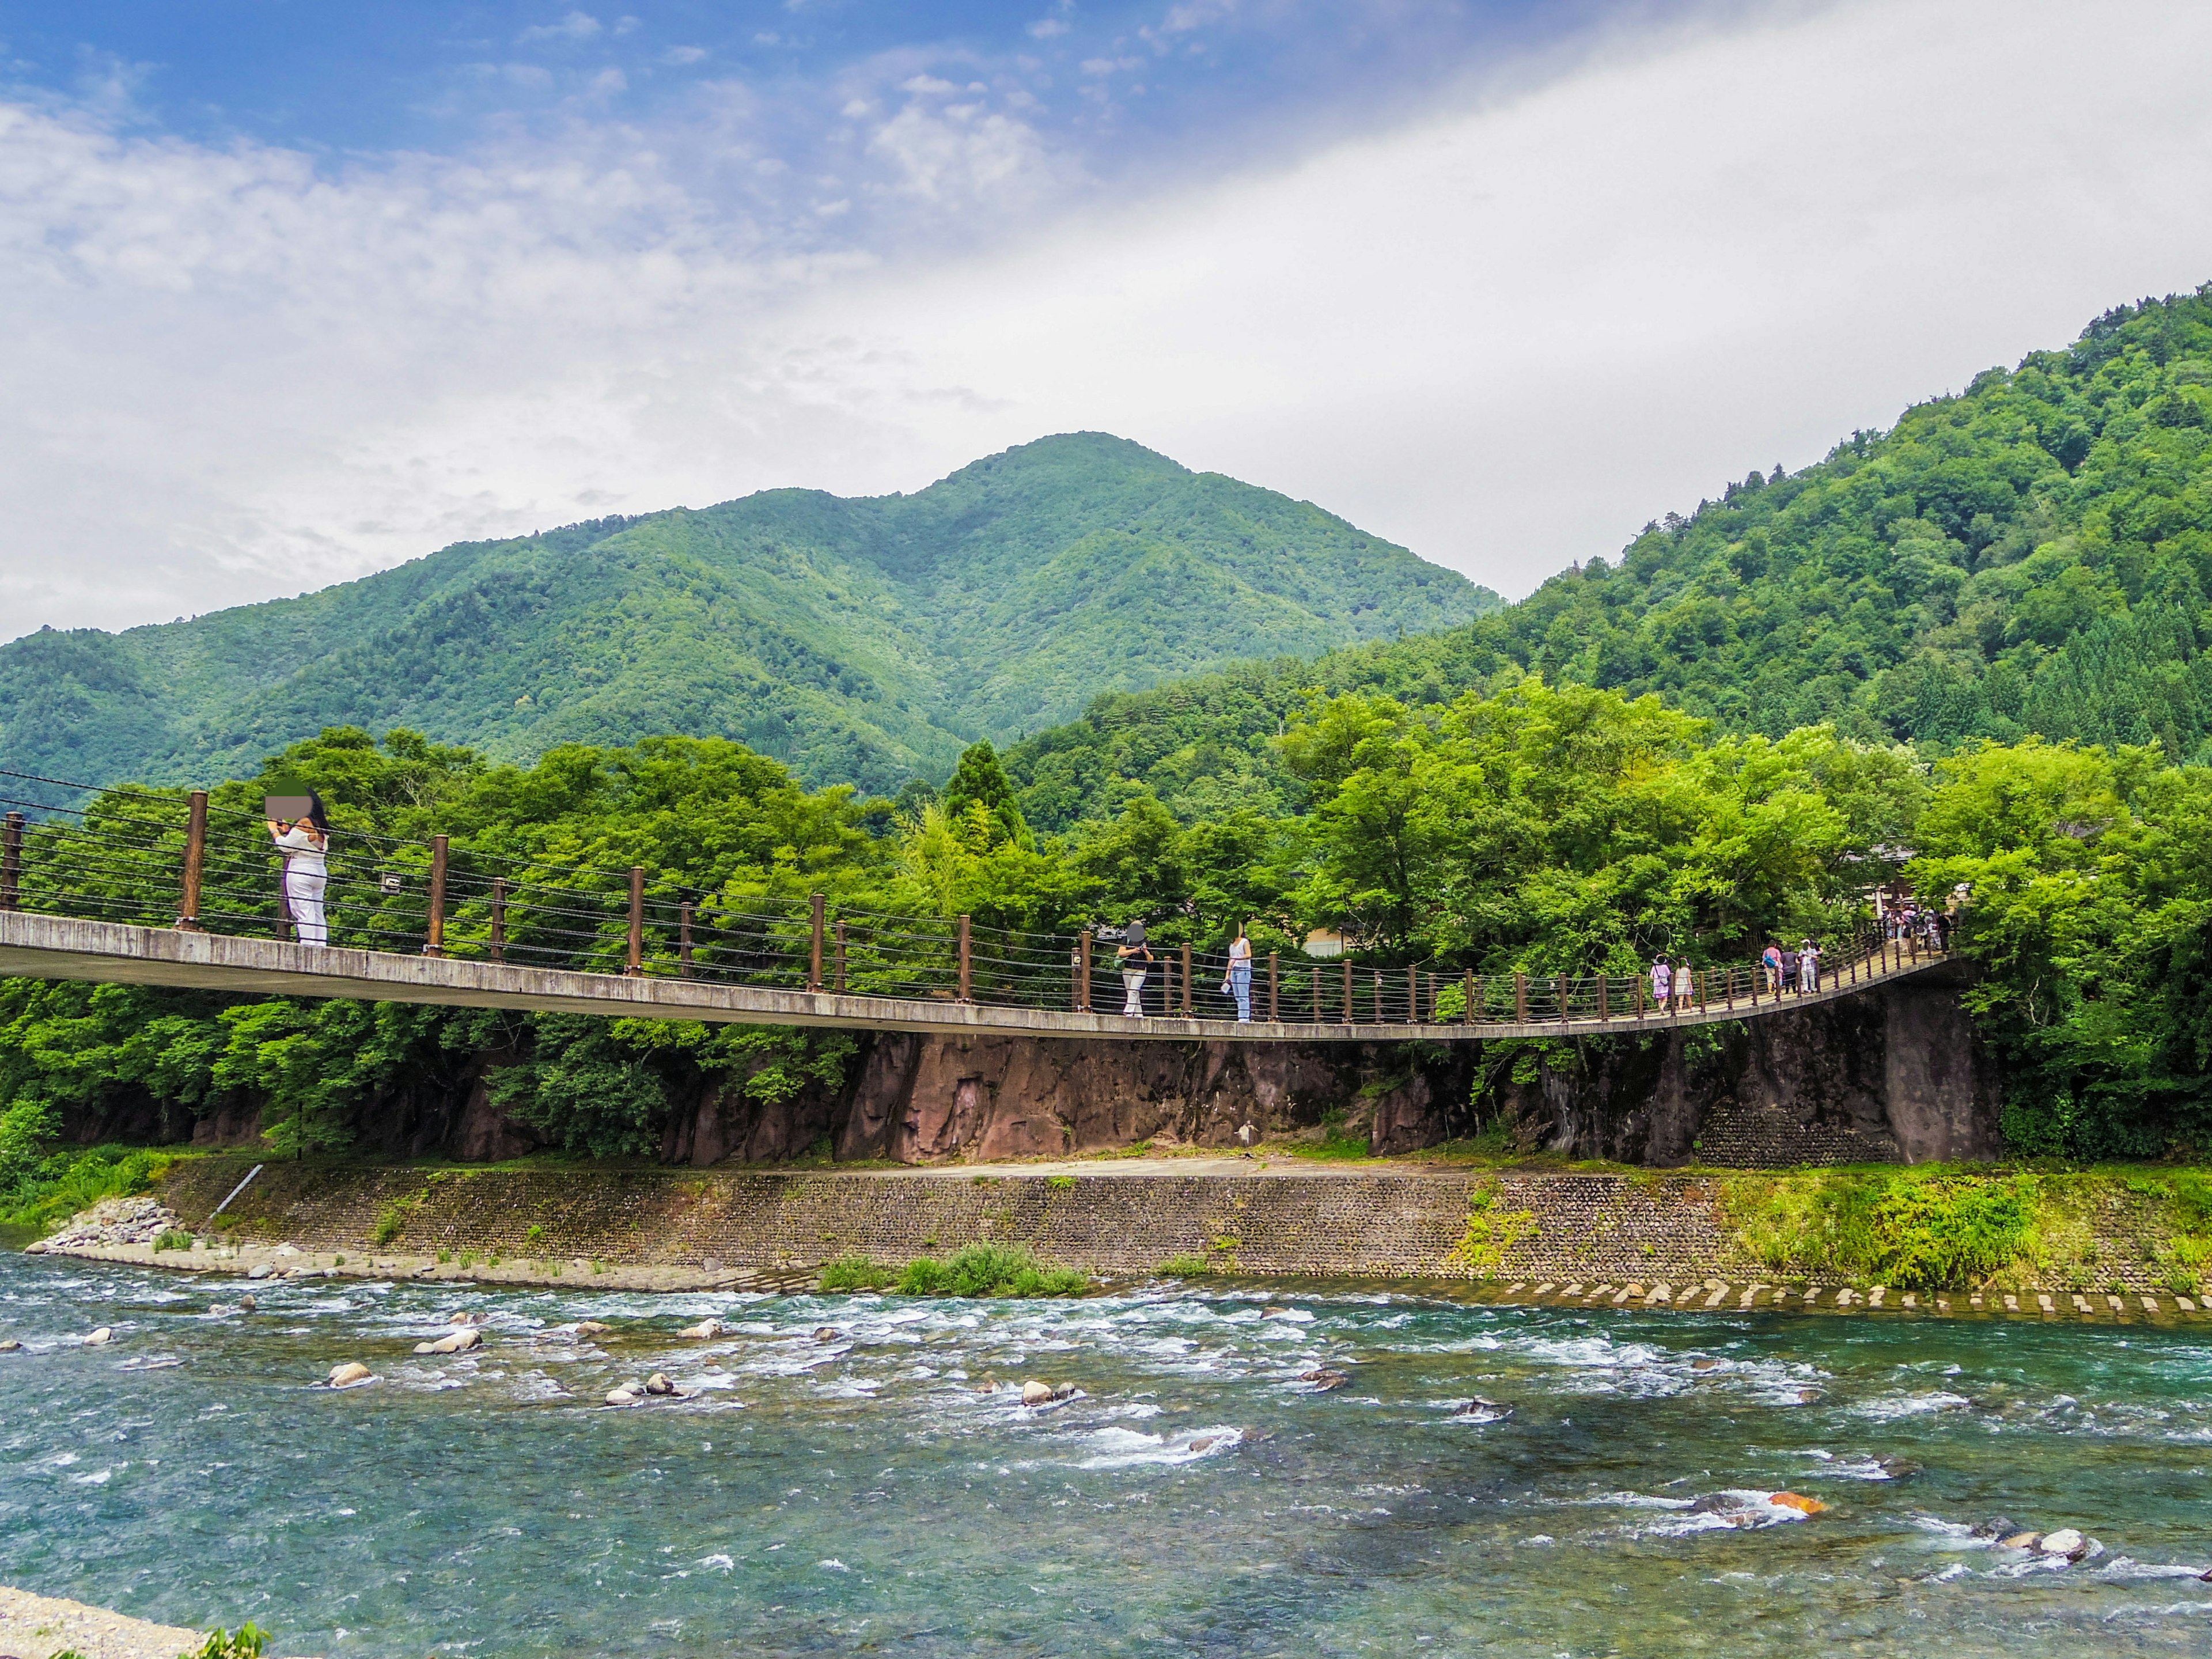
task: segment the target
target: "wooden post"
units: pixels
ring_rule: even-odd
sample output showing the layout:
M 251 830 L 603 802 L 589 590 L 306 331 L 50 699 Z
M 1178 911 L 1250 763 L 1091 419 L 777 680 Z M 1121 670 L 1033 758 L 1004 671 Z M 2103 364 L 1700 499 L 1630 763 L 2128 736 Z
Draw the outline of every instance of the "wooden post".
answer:
M 1570 1023 L 1570 1007 L 1571 992 L 1569 977 L 1563 973 L 1558 976 L 1558 989 L 1561 1023 L 1565 1024 Z
M 1268 959 L 1268 1016 L 1271 1023 L 1279 1023 L 1279 954 L 1271 951 Z
M 1379 1024 L 1385 1022 L 1385 1013 L 1382 980 L 1379 969 L 1372 969 L 1370 973 L 1370 990 L 1374 1022 Z
M 678 929 L 678 977 L 687 979 L 692 977 L 693 963 L 693 927 L 696 911 L 693 902 L 686 899 L 679 902 Z
M 1694 986 L 1699 1012 L 1706 1011 L 1709 988 L 1708 979 L 1708 970 L 1698 970 L 1695 975 Z
M 1181 993 L 1181 1012 L 1186 1018 L 1193 1016 L 1193 958 L 1192 947 L 1186 942 L 1181 948 L 1182 983 Z
M 825 896 L 818 891 L 810 895 L 810 949 L 808 991 L 817 993 L 823 989 L 825 923 Z
M 1477 1019 L 1478 987 L 1476 977 L 1469 969 L 1465 971 L 1464 979 L 1465 1007 L 1463 1012 L 1463 1023 L 1473 1024 Z
M 506 913 L 507 883 L 504 878 L 495 878 L 493 884 L 490 913 L 489 952 L 491 960 L 495 963 L 503 963 L 506 938 Z M 689 906 L 686 909 L 687 928 Z
M 1733 979 L 1734 970 L 1732 966 L 1726 970 L 1723 991 L 1725 1009 L 1729 1012 L 1734 1011 L 1735 997 Z
M 1091 1005 L 1091 982 L 1093 956 L 1093 936 L 1086 927 L 1079 935 L 1073 1004 L 1077 1012 L 1089 1012 Z
M 1420 1023 L 1420 1000 L 1419 971 L 1418 968 L 1408 967 L 1409 1012 L 1409 1024 L 1417 1024 Z
M 1353 966 L 1348 958 L 1342 963 L 1342 1007 L 1343 1023 L 1356 1023 L 1356 1015 L 1353 997 Z
M 643 912 L 644 873 L 641 866 L 632 866 L 629 872 L 629 921 L 626 976 L 642 976 Z
M 1322 1007 L 1320 987 L 1321 980 L 1318 967 L 1310 969 L 1311 994 L 1311 1023 L 1320 1024 L 1322 1017 Z
M 191 794 L 179 911 L 173 927 L 179 931 L 204 932 L 198 920 L 205 851 L 208 794 L 204 791 L 193 791 Z
M 26 817 L 21 811 L 11 811 L 7 813 L 3 830 L 0 830 L 0 911 L 13 912 L 19 908 L 22 844 Z
M 448 837 L 444 835 L 433 835 L 432 839 L 432 861 L 426 946 L 422 953 L 428 957 L 442 957 L 447 878 L 448 861 Z
M 834 983 L 836 991 L 842 995 L 847 989 L 847 922 L 842 916 L 834 925 Z
M 958 981 L 957 1000 L 964 1004 L 971 1001 L 972 978 L 971 919 L 967 913 L 958 917 L 957 935 L 958 957 Z
M 1528 1024 L 1527 980 L 1525 973 L 1516 972 L 1515 977 L 1516 1018 L 1518 1024 Z
M 1640 973 L 1632 977 L 1634 1016 L 1639 1024 L 1645 1019 L 1646 1010 L 1644 978 Z
M 1597 1017 L 1601 1023 L 1610 1019 L 1608 977 L 1601 972 L 1597 977 L 1598 993 L 1598 1006 Z

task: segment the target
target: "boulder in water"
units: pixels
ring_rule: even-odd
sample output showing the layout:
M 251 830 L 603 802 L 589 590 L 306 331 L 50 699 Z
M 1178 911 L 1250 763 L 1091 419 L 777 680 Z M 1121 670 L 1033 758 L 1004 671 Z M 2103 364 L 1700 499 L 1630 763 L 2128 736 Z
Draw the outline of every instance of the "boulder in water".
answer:
M 2070 1562 L 2080 1560 L 2090 1552 L 2089 1540 L 2077 1528 L 2063 1528 L 2044 1534 L 2038 1547 L 2041 1553 L 2063 1557 Z
M 2042 1534 L 2033 1531 L 2022 1531 L 2002 1537 L 1998 1541 L 2000 1548 L 2033 1550 L 2039 1547 L 2042 1540 Z
M 1033 1379 L 1024 1382 L 1022 1392 L 1022 1403 L 1025 1406 L 1033 1407 L 1050 1402 L 1055 1397 L 1054 1387 L 1048 1382 Z
M 645 1393 L 657 1396 L 671 1396 L 678 1395 L 679 1391 L 674 1383 L 662 1372 L 655 1371 L 647 1380 L 645 1385 Z
M 241 1310 L 247 1312 L 255 1311 L 258 1308 L 258 1301 L 252 1293 L 247 1292 L 241 1297 L 239 1306 Z
M 1816 1515 L 1826 1511 L 1830 1506 L 1822 1500 L 1786 1491 L 1771 1493 L 1768 1499 L 1769 1503 L 1778 1507 L 1793 1510 L 1808 1516 Z
M 586 1321 L 579 1323 L 575 1328 L 575 1334 L 579 1337 L 596 1337 L 608 1334 L 611 1328 L 608 1324 L 594 1321 Z
M 618 1407 L 630 1406 L 638 1402 L 641 1395 L 628 1385 L 621 1385 L 609 1391 L 605 1397 L 605 1403 L 609 1406 Z
M 1348 1373 L 1334 1368 L 1318 1367 L 1300 1374 L 1297 1380 L 1312 1385 L 1312 1391 L 1316 1393 L 1330 1391 L 1342 1386 L 1350 1380 Z
M 372 1379 L 372 1373 L 367 1365 L 359 1362 L 346 1362 L 332 1368 L 326 1379 L 327 1386 L 337 1389 Z
M 681 1337 L 690 1340 L 712 1340 L 720 1336 L 723 1328 L 720 1321 L 713 1317 L 708 1317 L 694 1325 L 682 1328 L 678 1334 Z
M 21 1350 L 21 1345 L 19 1340 L 13 1339 L 0 1340 L 0 1352 L 14 1352 Z
M 817 1328 L 813 1333 L 813 1340 L 818 1344 L 831 1343 L 840 1340 L 842 1334 L 835 1328 L 826 1326 Z
M 105 1345 L 112 1340 L 112 1328 L 103 1326 L 96 1328 L 82 1339 L 83 1346 L 97 1346 Z
M 417 1354 L 450 1354 L 469 1351 L 482 1346 L 482 1333 L 472 1326 L 455 1329 L 451 1334 L 435 1340 L 418 1343 L 414 1351 Z

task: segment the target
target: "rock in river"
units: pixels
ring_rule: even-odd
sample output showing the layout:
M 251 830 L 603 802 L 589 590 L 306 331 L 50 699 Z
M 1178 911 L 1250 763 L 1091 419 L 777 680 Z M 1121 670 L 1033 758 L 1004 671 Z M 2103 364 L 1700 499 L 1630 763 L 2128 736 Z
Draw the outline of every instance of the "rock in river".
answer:
M 580 1338 L 601 1336 L 608 1334 L 612 1328 L 603 1322 L 593 1321 L 585 1321 L 579 1323 L 575 1328 L 575 1334 Z
M 96 1328 L 82 1338 L 83 1346 L 100 1346 L 109 1342 L 112 1336 L 112 1328 L 103 1326 Z
M 1340 1387 L 1349 1381 L 1349 1374 L 1340 1370 L 1322 1367 L 1313 1369 L 1301 1374 L 1297 1380 L 1312 1385 L 1313 1392 L 1327 1392 Z
M 1022 1402 L 1024 1406 L 1036 1406 L 1049 1402 L 1054 1398 L 1054 1390 L 1049 1383 L 1032 1378 L 1023 1384 Z
M 1452 1414 L 1455 1418 L 1484 1424 L 1502 1421 L 1510 1418 L 1515 1409 L 1513 1406 L 1477 1395 L 1458 1407 Z
M 683 1338 L 693 1340 L 713 1340 L 721 1335 L 723 1328 L 720 1321 L 711 1316 L 694 1325 L 684 1328 L 677 1334 Z
M 645 1385 L 646 1394 L 659 1396 L 677 1395 L 680 1392 L 673 1382 L 663 1372 L 655 1371 L 647 1380 Z
M 372 1379 L 372 1374 L 368 1367 L 359 1362 L 346 1362 L 332 1368 L 326 1380 L 328 1387 L 337 1389 Z
M 610 1390 L 605 1397 L 605 1403 L 610 1406 L 621 1407 L 629 1406 L 637 1403 L 641 1396 L 635 1390 L 627 1385 L 622 1385 Z
M 2062 1556 L 2070 1562 L 2079 1560 L 2089 1553 L 2090 1543 L 2079 1530 L 2072 1528 L 2063 1528 L 2045 1534 L 2038 1547 L 2045 1555 Z
M 418 1343 L 414 1351 L 417 1354 L 449 1354 L 470 1351 L 482 1344 L 482 1333 L 472 1326 L 454 1330 L 451 1334 L 435 1340 Z

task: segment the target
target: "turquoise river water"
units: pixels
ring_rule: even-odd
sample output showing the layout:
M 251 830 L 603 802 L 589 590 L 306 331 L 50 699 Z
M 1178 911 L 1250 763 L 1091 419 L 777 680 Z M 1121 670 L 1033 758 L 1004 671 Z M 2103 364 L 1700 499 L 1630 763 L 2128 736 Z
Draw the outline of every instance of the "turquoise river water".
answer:
M 338 1655 L 1217 1655 L 2148 1654 L 2211 1652 L 2212 1330 L 1809 1314 L 1667 1314 L 1491 1307 L 1345 1285 L 1158 1289 L 1066 1302 L 959 1304 L 869 1297 L 671 1297 L 307 1279 L 260 1285 L 55 1259 L 0 1259 L 0 1581 L 190 1626 L 254 1618 L 289 1652 Z M 1999 1516 L 2024 1529 L 2081 1528 L 2094 1551 L 2071 1566 L 1973 1535 Z M 694 1393 L 681 1401 L 609 1409 L 605 1391 L 660 1368 Z M 414 1357 L 455 1310 L 481 1316 L 486 1342 L 471 1355 Z M 1081 1396 L 1045 1410 L 1018 1404 L 1024 1378 L 1079 1383 Z M 361 1358 L 379 1380 L 341 1391 L 310 1386 L 339 1361 Z M 1476 1393 L 1516 1407 L 1498 1423 L 1453 1416 Z M 711 1313 L 732 1326 L 719 1340 L 684 1341 L 677 1328 Z M 1810 1518 L 1765 1500 L 1784 1489 L 1830 1506 Z M 1320 1366 L 1350 1374 L 1334 1392 L 1297 1379 Z M 595 1341 L 561 1329 L 586 1319 L 616 1328 Z M 258 1311 L 219 1312 L 252 1288 Z

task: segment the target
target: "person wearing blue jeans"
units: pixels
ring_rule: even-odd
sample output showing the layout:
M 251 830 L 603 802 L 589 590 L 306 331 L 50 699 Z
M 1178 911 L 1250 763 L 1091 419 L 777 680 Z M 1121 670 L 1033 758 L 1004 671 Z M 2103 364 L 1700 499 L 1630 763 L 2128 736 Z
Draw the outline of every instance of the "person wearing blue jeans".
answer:
M 1251 1023 L 1251 1011 L 1253 956 L 1251 945 L 1240 924 L 1237 937 L 1229 948 L 1229 987 L 1237 1004 L 1238 1023 Z

